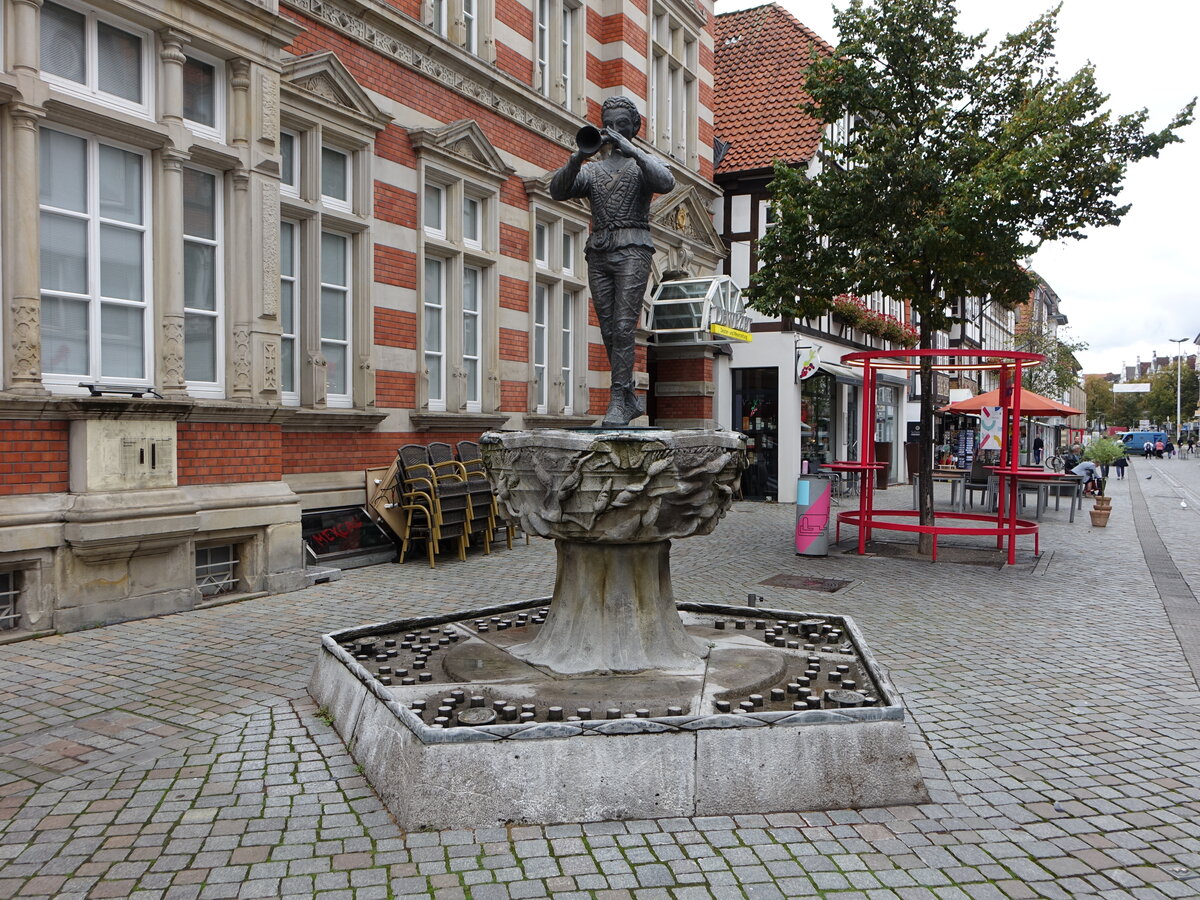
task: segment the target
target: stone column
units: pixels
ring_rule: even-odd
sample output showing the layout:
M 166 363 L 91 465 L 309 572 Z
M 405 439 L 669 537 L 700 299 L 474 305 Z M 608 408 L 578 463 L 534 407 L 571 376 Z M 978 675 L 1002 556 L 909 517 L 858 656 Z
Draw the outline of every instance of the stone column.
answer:
M 163 396 L 181 396 L 186 394 L 184 359 L 184 325 L 183 182 L 182 169 L 189 156 L 179 148 L 187 137 L 183 127 L 183 73 L 185 36 L 166 28 L 159 33 L 162 44 L 160 56 L 163 63 L 161 103 L 163 121 L 171 130 L 175 147 L 167 147 L 155 154 L 158 200 L 155 223 L 156 269 L 156 308 L 159 336 L 156 379 Z
M 10 347 L 7 377 L 8 390 L 25 395 L 44 395 L 48 393 L 42 385 L 40 329 L 39 150 L 39 124 L 44 114 L 42 110 L 15 102 L 10 106 L 11 136 L 11 155 L 8 161 L 5 206 L 11 239 L 9 256 L 5 261 L 12 291 L 8 324 Z

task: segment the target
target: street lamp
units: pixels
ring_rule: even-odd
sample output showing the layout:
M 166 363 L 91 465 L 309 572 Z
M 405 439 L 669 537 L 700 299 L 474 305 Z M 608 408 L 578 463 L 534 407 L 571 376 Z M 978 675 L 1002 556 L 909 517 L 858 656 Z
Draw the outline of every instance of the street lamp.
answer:
M 1177 344 L 1176 368 L 1177 372 L 1176 411 L 1176 444 L 1178 444 L 1181 438 L 1180 406 L 1181 396 L 1181 345 L 1190 339 L 1185 338 L 1181 339 L 1169 339 L 1169 341 Z

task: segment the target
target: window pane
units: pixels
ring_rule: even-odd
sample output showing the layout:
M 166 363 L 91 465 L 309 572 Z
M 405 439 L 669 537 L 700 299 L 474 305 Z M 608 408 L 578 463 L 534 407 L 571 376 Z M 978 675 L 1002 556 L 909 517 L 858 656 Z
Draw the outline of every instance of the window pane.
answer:
M 535 323 L 543 326 L 546 322 L 546 286 L 538 284 L 535 290 Z
M 216 331 L 217 317 L 187 313 L 185 317 L 185 377 L 187 381 L 216 382 Z
M 535 259 L 544 262 L 547 260 L 547 226 L 539 222 L 535 227 Z
M 425 204 L 424 215 L 426 228 L 439 231 L 444 230 L 442 211 L 443 191 L 440 187 L 428 185 L 425 188 Z
M 49 373 L 86 375 L 89 371 L 88 338 L 88 302 L 55 297 L 42 297 L 40 318 L 41 322 L 42 356 L 43 370 Z
M 142 43 L 141 38 L 99 21 L 97 25 L 97 41 L 98 89 L 137 103 L 142 101 L 141 73 L 142 69 Z
M 295 377 L 295 341 L 291 338 L 283 338 L 281 348 L 281 389 L 286 392 L 292 393 L 296 392 Z
M 85 83 L 85 17 L 81 14 L 51 2 L 44 2 L 41 11 L 40 56 L 42 70 L 79 83 Z
M 144 288 L 143 269 L 143 232 L 103 224 L 100 229 L 101 291 L 102 296 L 131 300 L 142 300 Z
M 346 251 L 347 239 L 343 236 L 327 233 L 322 233 L 322 262 L 321 279 L 324 283 L 342 286 L 347 286 L 346 261 Z
M 101 304 L 101 343 L 102 377 L 142 378 L 144 373 L 144 345 L 143 308 Z
M 295 170 L 296 156 L 296 141 L 294 135 L 284 132 L 280 132 L 280 147 L 282 159 L 281 164 L 281 180 L 284 185 L 292 186 L 296 185 L 296 174 Z
M 183 169 L 184 215 L 184 233 L 190 236 L 213 240 L 216 236 L 216 179 L 214 175 L 189 168 Z
M 430 400 L 441 400 L 443 396 L 441 370 L 441 358 L 438 356 L 427 356 L 426 361 L 426 367 L 428 370 L 428 392 Z
M 40 253 L 41 275 L 41 285 L 44 290 L 63 291 L 81 294 L 88 293 L 87 274 L 87 221 L 43 212 L 41 216 L 41 248 Z
M 478 360 L 474 359 L 469 359 L 464 361 L 464 365 L 467 383 L 467 401 L 473 403 L 478 401 Z
M 322 343 L 321 351 L 327 362 L 326 379 L 327 392 L 331 394 L 348 394 L 346 376 L 347 349 L 344 345 L 328 344 Z
M 280 226 L 280 253 L 281 275 L 290 276 L 295 275 L 294 266 L 294 254 L 295 226 L 288 222 L 282 222 Z
M 322 288 L 321 295 L 321 337 L 326 339 L 341 340 L 346 340 L 346 312 L 345 307 L 346 293 L 340 290 L 328 288 Z
M 574 236 L 571 232 L 564 231 L 562 241 L 562 268 L 566 271 L 573 271 L 574 249 Z
M 184 304 L 186 308 L 212 311 L 216 309 L 216 246 L 184 242 Z
M 324 196 L 344 201 L 348 199 L 347 187 L 348 157 L 343 153 L 327 148 L 322 148 L 322 154 L 321 191 Z
M 87 174 L 86 141 L 82 138 L 43 128 L 40 133 L 40 199 L 43 204 L 74 211 L 87 212 Z
M 478 315 L 467 315 L 463 317 L 463 348 L 464 356 L 478 356 L 478 336 L 477 331 L 478 319 Z
M 425 350 L 432 352 L 441 352 L 441 309 L 427 307 L 425 311 Z
M 479 308 L 479 298 L 481 274 L 479 270 L 471 267 L 466 267 L 463 271 L 463 306 L 465 310 L 476 312 Z
M 480 240 L 479 231 L 479 201 L 473 198 L 465 197 L 463 201 L 463 239 L 478 244 Z
M 294 283 L 284 281 L 281 285 L 281 330 L 284 334 L 295 335 L 294 318 Z
M 215 128 L 216 71 L 212 65 L 188 56 L 183 67 L 184 119 Z
M 142 159 L 139 155 L 104 145 L 99 146 L 99 175 L 100 215 L 107 218 L 138 224 L 142 223 Z

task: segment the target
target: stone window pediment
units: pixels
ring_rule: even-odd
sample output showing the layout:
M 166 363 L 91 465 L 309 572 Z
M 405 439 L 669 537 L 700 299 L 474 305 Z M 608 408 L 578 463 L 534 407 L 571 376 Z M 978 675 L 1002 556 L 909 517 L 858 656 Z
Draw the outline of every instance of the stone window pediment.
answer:
M 474 120 L 461 120 L 436 128 L 412 128 L 407 132 L 418 154 L 426 158 L 433 158 L 445 165 L 468 171 L 475 176 L 484 178 L 497 185 L 508 177 L 514 170 L 506 164 L 494 146 Z
M 377 130 L 382 129 L 392 118 L 379 108 L 334 53 L 327 51 L 284 60 L 282 71 L 282 86 L 285 90 L 290 88 L 294 98 L 302 97 L 348 117 L 362 126 Z

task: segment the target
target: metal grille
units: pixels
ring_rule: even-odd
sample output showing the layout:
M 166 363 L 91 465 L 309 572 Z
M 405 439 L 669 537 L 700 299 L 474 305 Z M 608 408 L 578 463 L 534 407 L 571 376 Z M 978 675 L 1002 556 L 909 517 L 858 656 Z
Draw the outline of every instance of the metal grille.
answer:
M 239 586 L 237 571 L 238 561 L 235 544 L 196 548 L 196 564 L 195 568 L 196 582 L 203 596 L 208 597 L 235 592 Z
M 18 601 L 20 592 L 17 573 L 10 571 L 8 572 L 0 572 L 0 630 L 14 630 L 20 625 L 20 614 L 18 608 Z

